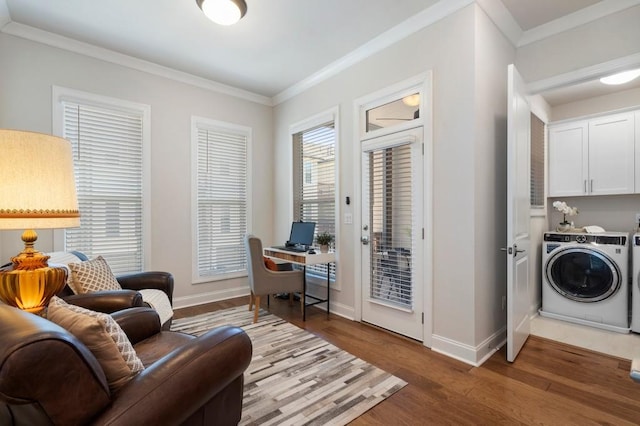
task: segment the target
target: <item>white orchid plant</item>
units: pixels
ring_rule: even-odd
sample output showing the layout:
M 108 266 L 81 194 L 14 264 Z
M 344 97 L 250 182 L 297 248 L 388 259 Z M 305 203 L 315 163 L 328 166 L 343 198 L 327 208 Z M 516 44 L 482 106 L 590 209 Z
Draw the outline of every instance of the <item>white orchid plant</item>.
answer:
M 567 224 L 566 216 L 568 215 L 570 216 L 574 216 L 578 214 L 579 213 L 577 208 L 575 207 L 571 207 L 566 204 L 566 202 L 560 201 L 556 201 L 553 203 L 553 207 L 560 212 L 563 213 L 563 224 Z

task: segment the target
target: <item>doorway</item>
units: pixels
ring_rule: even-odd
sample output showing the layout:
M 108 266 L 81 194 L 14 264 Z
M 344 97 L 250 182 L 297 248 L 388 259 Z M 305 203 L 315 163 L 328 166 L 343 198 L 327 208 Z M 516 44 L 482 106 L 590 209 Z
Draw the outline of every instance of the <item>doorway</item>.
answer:
M 355 216 L 356 233 L 360 247 L 356 254 L 356 318 L 363 321 L 422 342 L 426 347 L 431 347 L 432 331 L 432 251 L 432 73 L 429 71 L 356 100 L 354 106 L 359 122 L 357 139 L 359 143 L 354 145 L 354 156 L 360 177 L 356 192 L 360 205 Z

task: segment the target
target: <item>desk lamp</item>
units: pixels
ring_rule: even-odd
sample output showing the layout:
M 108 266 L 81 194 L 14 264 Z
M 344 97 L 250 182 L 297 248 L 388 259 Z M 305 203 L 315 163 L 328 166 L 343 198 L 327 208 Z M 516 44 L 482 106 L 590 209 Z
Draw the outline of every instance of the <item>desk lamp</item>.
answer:
M 67 275 L 66 269 L 47 266 L 49 257 L 41 253 L 33 247 L 38 235 L 33 229 L 42 229 L 75 227 L 80 225 L 71 146 L 67 140 L 57 137 L 39 133 L 0 129 L 0 230 L 23 229 L 22 239 L 25 245 L 24 250 L 16 256 L 11 258 L 12 265 L 0 268 L 0 299 L 6 303 L 32 313 L 42 313 L 51 298 L 64 287 Z

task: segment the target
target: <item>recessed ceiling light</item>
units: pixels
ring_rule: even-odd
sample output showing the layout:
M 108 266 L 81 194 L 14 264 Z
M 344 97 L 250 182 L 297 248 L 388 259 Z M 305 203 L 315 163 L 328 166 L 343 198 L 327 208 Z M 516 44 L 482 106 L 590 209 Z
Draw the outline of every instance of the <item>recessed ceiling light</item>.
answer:
M 626 83 L 631 81 L 640 76 L 640 68 L 638 69 L 630 70 L 622 72 L 605 77 L 601 78 L 600 80 L 603 84 L 612 85 L 618 85 Z

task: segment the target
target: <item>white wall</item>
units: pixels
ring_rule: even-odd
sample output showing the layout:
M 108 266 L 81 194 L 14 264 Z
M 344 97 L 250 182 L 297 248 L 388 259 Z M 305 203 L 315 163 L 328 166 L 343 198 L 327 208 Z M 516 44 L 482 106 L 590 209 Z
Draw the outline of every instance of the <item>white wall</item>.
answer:
M 146 269 L 165 270 L 174 274 L 176 284 L 175 293 L 176 305 L 201 302 L 207 299 L 218 299 L 248 292 L 246 278 L 191 285 L 191 245 L 190 130 L 191 116 L 195 115 L 242 125 L 253 128 L 253 162 L 250 166 L 253 186 L 253 232 L 271 236 L 273 163 L 272 144 L 272 108 L 88 57 L 5 34 L 0 35 L 0 127 L 52 133 L 52 86 L 56 85 L 145 104 L 151 105 L 151 248 L 151 261 Z M 0 249 L 3 262 L 21 250 L 19 232 L 3 232 Z M 40 231 L 37 246 L 41 251 L 53 250 L 51 231 Z
M 279 239 L 286 238 L 291 206 L 289 193 L 291 143 L 288 131 L 290 125 L 331 107 L 340 106 L 340 128 L 338 154 L 340 159 L 339 188 L 342 211 L 359 215 L 360 202 L 352 198 L 360 179 L 355 173 L 359 159 L 354 156 L 356 117 L 353 110 L 354 100 L 429 70 L 433 70 L 433 206 L 433 242 L 433 312 L 424 313 L 433 317 L 434 348 L 470 362 L 476 362 L 477 344 L 504 326 L 505 319 L 498 301 L 504 292 L 504 262 L 499 259 L 497 241 L 505 239 L 504 219 L 504 178 L 506 155 L 504 151 L 506 90 L 506 64 L 514 52 L 480 9 L 472 5 L 424 29 L 311 89 L 275 107 L 275 132 L 276 156 L 280 162 L 275 174 L 275 234 Z M 345 315 L 353 314 L 360 298 L 355 281 L 361 278 L 355 262 L 360 246 L 356 220 L 354 225 L 340 224 L 339 268 L 342 290 L 331 297 Z M 354 200 L 349 207 L 343 203 L 347 194 Z M 482 62 L 476 74 L 476 59 Z M 487 48 L 486 56 L 478 51 Z
M 506 254 L 498 249 L 506 246 L 506 216 L 507 132 L 507 66 L 515 60 L 515 49 L 480 9 L 476 16 L 475 61 L 476 65 L 475 88 L 475 141 L 472 154 L 475 160 L 474 195 L 474 253 L 475 329 L 474 346 L 481 357 L 489 355 L 505 340 L 506 312 L 503 308 L 502 298 L 506 296 Z
M 549 223 L 549 229 L 554 230 L 557 225 L 562 221 L 562 214 L 553 208 L 552 203 L 557 200 L 564 201 L 570 206 L 579 208 L 579 215 L 568 218 L 568 220 L 574 221 L 576 227 L 581 227 L 589 225 L 597 225 L 602 227 L 607 231 L 630 232 L 635 232 L 636 228 L 635 217 L 636 213 L 640 213 L 640 194 L 632 194 L 628 195 L 592 196 L 551 198 L 548 199 Z
M 554 106 L 551 113 L 553 122 L 569 119 L 581 117 L 630 108 L 640 108 L 640 88 L 636 88 L 601 96 L 589 98 L 574 102 Z

